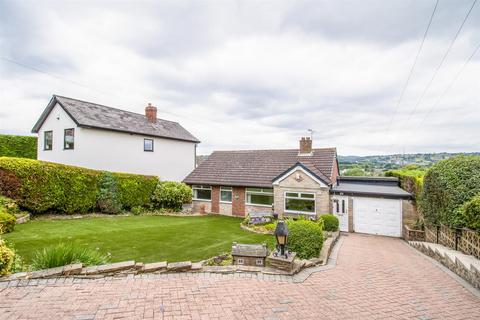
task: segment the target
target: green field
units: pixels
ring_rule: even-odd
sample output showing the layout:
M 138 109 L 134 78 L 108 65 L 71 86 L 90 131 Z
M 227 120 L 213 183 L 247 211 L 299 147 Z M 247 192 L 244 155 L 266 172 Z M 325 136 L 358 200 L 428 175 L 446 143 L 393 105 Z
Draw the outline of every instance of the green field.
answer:
M 111 262 L 129 260 L 145 262 L 168 261 L 182 261 L 186 260 L 199 261 L 231 250 L 232 242 L 247 243 L 260 243 L 264 242 L 273 243 L 273 236 L 256 234 L 245 231 L 240 228 L 241 219 L 231 217 L 215 216 L 176 217 L 168 216 L 114 216 L 110 217 L 59 220 L 38 220 L 15 226 L 15 231 L 3 236 L 29 264 L 36 250 L 62 243 L 74 242 L 79 245 L 96 249 L 105 254 L 111 253 Z

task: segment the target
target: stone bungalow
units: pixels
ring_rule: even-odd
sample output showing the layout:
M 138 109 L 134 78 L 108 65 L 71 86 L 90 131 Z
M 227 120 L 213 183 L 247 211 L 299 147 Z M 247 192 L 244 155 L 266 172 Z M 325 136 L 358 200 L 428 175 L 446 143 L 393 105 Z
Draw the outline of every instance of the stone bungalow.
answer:
M 252 212 L 273 212 L 281 216 L 297 216 L 301 215 L 314 219 L 323 214 L 332 213 L 339 218 L 341 231 L 369 233 L 400 237 L 404 219 L 413 219 L 413 207 L 408 201 L 412 196 L 400 188 L 397 178 L 355 178 L 339 177 L 339 169 L 336 148 L 312 148 L 312 139 L 302 137 L 298 149 L 221 151 L 215 151 L 183 180 L 193 188 L 193 208 L 194 212 L 211 213 L 243 217 Z

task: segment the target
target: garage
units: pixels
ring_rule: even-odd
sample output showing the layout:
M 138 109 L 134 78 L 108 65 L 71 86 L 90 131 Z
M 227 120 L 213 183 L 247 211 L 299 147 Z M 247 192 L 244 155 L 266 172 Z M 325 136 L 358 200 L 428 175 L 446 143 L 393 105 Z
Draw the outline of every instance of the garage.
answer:
M 408 200 L 412 198 L 411 194 L 400 188 L 398 179 L 390 177 L 338 177 L 336 185 L 331 189 L 333 206 L 333 213 L 336 214 L 336 203 L 342 199 L 347 199 L 348 203 L 347 217 L 343 217 L 346 221 L 343 225 L 348 228 L 348 232 L 354 232 L 395 237 L 402 237 L 403 213 L 403 201 Z
M 353 197 L 354 227 L 354 232 L 396 237 L 400 237 L 402 228 L 402 202 L 398 199 L 387 199 L 363 197 Z

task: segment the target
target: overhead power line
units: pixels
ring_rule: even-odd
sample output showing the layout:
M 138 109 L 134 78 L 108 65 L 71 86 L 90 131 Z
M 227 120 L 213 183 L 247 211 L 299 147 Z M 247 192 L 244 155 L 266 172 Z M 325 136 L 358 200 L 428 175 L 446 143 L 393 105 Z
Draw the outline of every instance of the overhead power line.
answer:
M 422 101 L 432 84 L 438 74 L 439 71 L 443 65 L 459 35 L 472 11 L 477 1 L 478 0 L 474 0 L 471 6 L 463 20 L 450 44 L 447 49 L 442 58 L 431 78 L 421 95 L 417 102 L 414 106 L 407 119 L 405 126 L 406 127 L 409 123 L 413 115 Z
M 480 49 L 480 43 L 475 49 L 453 78 L 452 80 L 435 102 L 429 109 L 422 120 L 418 125 L 416 128 L 416 130 L 421 127 L 421 126 L 426 120 L 431 113 L 436 108 L 439 103 L 450 90 L 454 85 L 466 67 Z
M 410 69 L 407 79 L 401 91 L 400 95 L 396 104 L 394 112 L 391 118 L 387 128 L 387 136 L 390 131 L 391 127 L 396 116 L 400 105 L 403 99 L 405 93 L 410 81 L 412 76 L 419 57 L 424 45 L 425 41 L 426 38 L 434 17 L 436 11 L 438 6 L 439 0 L 437 0 L 434 7 L 431 15 L 426 29 L 423 35 L 423 36 L 422 40 L 415 57 L 414 62 Z

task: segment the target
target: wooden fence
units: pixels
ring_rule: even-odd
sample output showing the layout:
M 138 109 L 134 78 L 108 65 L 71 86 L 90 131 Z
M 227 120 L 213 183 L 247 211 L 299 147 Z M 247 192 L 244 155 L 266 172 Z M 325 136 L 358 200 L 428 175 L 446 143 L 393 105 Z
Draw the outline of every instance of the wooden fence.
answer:
M 476 257 L 476 258 L 480 259 L 480 233 L 469 229 L 456 229 L 450 228 L 444 225 L 435 226 L 433 225 L 427 225 L 425 228 L 425 241 L 434 243 L 438 243 L 451 248 Z

